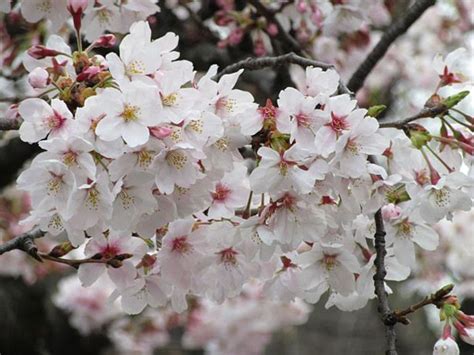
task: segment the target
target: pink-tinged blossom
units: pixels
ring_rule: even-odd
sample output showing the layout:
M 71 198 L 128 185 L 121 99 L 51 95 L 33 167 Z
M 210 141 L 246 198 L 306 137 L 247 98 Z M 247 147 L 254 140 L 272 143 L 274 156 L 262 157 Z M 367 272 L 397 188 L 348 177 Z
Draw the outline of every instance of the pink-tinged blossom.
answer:
M 439 235 L 421 219 L 416 212 L 411 211 L 410 214 L 408 211 L 397 218 L 390 219 L 387 224 L 387 241 L 389 245 L 393 243 L 393 248 L 396 258 L 403 264 L 412 267 L 415 265 L 415 251 L 414 242 L 423 249 L 432 251 L 436 249 L 439 242 Z
M 257 152 L 261 159 L 258 167 L 253 170 L 250 176 L 251 189 L 256 193 L 262 193 L 269 192 L 276 193 L 280 191 L 292 189 L 299 193 L 305 194 L 310 192 L 313 188 L 317 177 L 315 173 L 314 169 L 308 168 L 303 169 L 302 167 L 307 159 L 310 155 L 309 151 L 304 150 L 296 144 L 289 149 L 281 153 L 267 147 L 261 147 Z
M 181 290 L 186 291 L 190 289 L 192 285 L 194 277 L 198 271 L 198 266 L 204 259 L 207 242 L 204 234 L 192 230 L 194 222 L 191 218 L 187 219 L 177 220 L 169 224 L 168 230 L 162 241 L 162 247 L 159 251 L 157 257 L 160 263 L 162 278 L 168 283 Z
M 382 154 L 389 144 L 384 136 L 377 132 L 379 126 L 377 120 L 367 116 L 354 125 L 350 131 L 342 135 L 338 140 L 335 147 L 335 157 L 333 161 L 337 163 L 341 175 L 353 178 L 357 178 L 367 172 L 367 159 L 368 155 L 378 155 Z
M 314 244 L 310 251 L 302 253 L 297 259 L 297 263 L 303 267 L 301 275 L 301 282 L 306 285 L 307 290 L 310 294 L 305 299 L 312 303 L 316 303 L 324 292 L 330 289 L 343 295 L 346 296 L 355 290 L 356 286 L 354 273 L 360 272 L 360 267 L 356 257 L 347 250 L 341 244 L 325 245 Z
M 465 48 L 459 48 L 449 53 L 444 59 L 441 54 L 436 55 L 433 60 L 433 67 L 439 76 L 441 85 L 449 85 L 461 83 L 466 80 L 465 76 L 463 74 L 460 70 L 462 59 L 465 59 L 467 56 L 467 52 Z
M 154 87 L 137 82 L 132 83 L 126 84 L 122 87 L 122 92 L 109 88 L 104 90 L 100 95 L 102 104 L 105 109 L 106 116 L 98 122 L 95 132 L 100 138 L 106 141 L 112 141 L 120 137 L 132 148 L 147 142 L 150 135 L 148 127 L 160 123 L 159 114 L 161 108 L 159 102 L 153 96 Z
M 122 178 L 117 181 L 112 192 L 115 197 L 113 205 L 113 212 L 110 224 L 114 229 L 131 231 L 135 229 L 136 225 L 143 214 L 147 214 L 153 212 L 157 204 L 152 192 L 152 188 L 154 180 L 152 175 L 138 172 L 134 172 Z
M 100 235 L 91 238 L 87 243 L 84 252 L 86 257 L 107 261 L 122 256 L 132 256 L 138 260 L 146 253 L 146 244 L 139 238 L 135 238 L 127 234 L 121 234 L 111 230 L 108 236 Z M 96 282 L 103 273 L 107 271 L 110 278 L 117 288 L 122 289 L 130 285 L 135 278 L 137 272 L 131 261 L 126 258 L 119 267 L 114 267 L 105 263 L 84 263 L 79 266 L 78 272 L 78 276 L 83 286 L 87 287 Z
M 318 128 L 315 108 L 318 102 L 314 98 L 305 96 L 300 92 L 293 88 L 288 88 L 280 92 L 278 101 L 279 113 L 276 118 L 277 127 L 280 132 L 290 134 L 290 143 L 294 142 L 295 140 L 300 144 L 304 145 L 307 149 L 311 150 L 314 143 L 315 133 Z
M 409 194 L 415 198 L 420 204 L 419 210 L 422 218 L 428 223 L 436 223 L 444 217 L 451 218 L 452 212 L 456 210 L 469 210 L 473 204 L 469 193 L 463 191 L 464 188 L 472 187 L 474 184 L 474 180 L 459 172 L 454 172 L 442 177 L 436 184 L 427 184 L 422 193 L 415 195 L 408 189 Z
M 213 191 L 211 192 L 212 202 L 207 213 L 210 218 L 218 219 L 219 217 L 231 218 L 234 214 L 235 209 L 244 207 L 247 202 L 250 190 L 248 182 L 247 169 L 244 165 L 237 165 L 236 163 L 234 170 L 227 172 L 221 180 L 215 183 Z
M 114 198 L 109 181 L 105 173 L 101 172 L 95 180 L 89 180 L 76 188 L 69 198 L 66 213 L 66 218 L 74 226 L 83 230 L 93 227 L 98 223 L 103 223 L 110 220 L 113 211 L 112 206 Z M 74 245 L 78 245 L 78 241 L 71 241 Z
M 57 99 L 53 99 L 50 106 L 44 99 L 32 98 L 21 102 L 19 106 L 19 112 L 24 121 L 20 127 L 19 133 L 22 140 L 29 143 L 34 143 L 47 137 L 51 138 L 58 137 L 66 138 L 71 133 L 73 124 L 73 118 L 71 113 L 64 102 Z
M 47 151 L 38 155 L 36 159 L 47 160 L 57 160 L 62 162 L 73 172 L 76 177 L 84 176 L 91 179 L 95 178 L 97 169 L 93 158 L 90 153 L 93 149 L 93 146 L 89 142 L 82 138 L 77 136 L 70 136 L 66 139 L 56 138 L 39 142 L 40 147 Z
M 240 235 L 235 227 L 229 222 L 221 222 L 205 228 L 194 233 L 201 233 L 207 235 L 208 249 L 209 256 L 207 262 L 207 266 L 199 273 L 195 276 L 198 280 L 202 279 L 205 294 L 212 300 L 218 303 L 222 303 L 227 298 L 235 297 L 241 292 L 243 284 L 249 280 L 251 276 L 257 276 L 259 268 L 255 262 L 250 262 L 244 253 L 245 249 L 241 248 L 241 242 Z
M 21 1 L 21 13 L 24 18 L 29 22 L 35 23 L 43 19 L 50 20 L 52 24 L 52 28 L 54 32 L 58 30 L 64 23 L 68 15 L 66 4 L 65 0 L 32 0 L 28 1 Z
M 128 35 L 122 40 L 119 47 L 120 53 L 120 58 L 114 53 L 107 54 L 106 58 L 109 65 L 112 76 L 120 82 L 146 76 L 154 73 L 161 66 L 160 49 L 158 40 L 151 41 L 151 30 L 148 22 L 142 21 L 133 24 Z
M 35 89 L 42 89 L 47 87 L 49 83 L 49 74 L 44 68 L 38 67 L 29 73 L 28 78 L 28 83 Z
M 155 183 L 158 189 L 163 193 L 170 194 L 175 189 L 175 185 L 185 188 L 189 188 L 198 179 L 204 177 L 199 168 L 198 161 L 201 153 L 195 150 L 192 146 L 186 145 L 182 147 L 178 145 L 173 149 L 165 149 L 160 152 L 156 158 L 153 164 L 155 171 Z
M 66 216 L 67 206 L 67 202 L 75 188 L 75 177 L 67 166 L 59 161 L 55 160 L 46 160 L 36 159 L 29 168 L 21 173 L 17 180 L 18 188 L 30 192 L 32 207 L 37 211 L 48 211 L 55 208 L 62 216 Z
M 317 110 L 316 114 L 319 119 L 319 125 L 320 127 L 316 133 L 314 144 L 316 145 L 316 152 L 324 157 L 327 157 L 336 150 L 336 141 L 344 134 L 348 132 L 362 120 L 366 113 L 366 111 L 362 109 L 354 109 L 356 105 L 356 101 L 351 99 L 349 95 L 340 95 L 329 98 L 325 104 L 323 110 Z

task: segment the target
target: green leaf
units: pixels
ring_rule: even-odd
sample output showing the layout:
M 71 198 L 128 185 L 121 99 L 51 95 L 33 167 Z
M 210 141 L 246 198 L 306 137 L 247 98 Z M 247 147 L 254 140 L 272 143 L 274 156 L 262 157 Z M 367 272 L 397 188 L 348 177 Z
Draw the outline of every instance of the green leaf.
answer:
M 383 105 L 374 105 L 376 106 L 371 106 L 368 110 L 367 115 L 372 117 L 377 118 L 382 112 L 386 110 L 387 106 Z

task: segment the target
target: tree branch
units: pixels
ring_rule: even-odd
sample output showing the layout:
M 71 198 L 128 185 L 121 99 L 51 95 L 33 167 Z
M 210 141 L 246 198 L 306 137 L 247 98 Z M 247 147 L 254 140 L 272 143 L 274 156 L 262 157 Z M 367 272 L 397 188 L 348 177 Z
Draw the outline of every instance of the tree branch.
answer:
M 17 130 L 18 130 L 21 124 L 21 120 L 15 119 L 0 118 L 0 131 Z
M 45 233 L 38 228 L 35 228 L 28 232 L 18 236 L 13 239 L 9 240 L 4 243 L 0 245 L 0 255 L 1 255 L 12 250 L 21 250 L 25 252 L 37 260 L 41 262 L 42 260 L 38 254 L 38 250 L 33 240 L 43 237 Z
M 409 314 L 413 313 L 418 310 L 427 305 L 433 304 L 439 308 L 442 306 L 442 302 L 445 297 L 453 290 L 454 286 L 453 284 L 448 284 L 443 287 L 434 293 L 426 297 L 418 303 L 412 305 L 405 309 L 401 311 L 395 311 L 391 314 L 395 317 L 396 321 L 402 323 L 406 325 L 410 323 L 409 319 L 405 317 Z
M 388 28 L 380 40 L 364 61 L 353 74 L 348 83 L 348 88 L 352 91 L 357 92 L 363 85 L 366 79 L 376 65 L 383 57 L 392 43 L 400 36 L 405 33 L 414 22 L 431 6 L 435 4 L 436 0 L 419 0 L 405 12 L 405 16 L 393 22 Z
M 217 80 L 226 74 L 233 73 L 241 69 L 252 70 L 258 70 L 270 67 L 277 67 L 282 65 L 297 64 L 303 67 L 311 66 L 320 68 L 325 70 L 330 69 L 335 69 L 334 65 L 302 57 L 294 53 L 290 53 L 279 56 L 255 58 L 251 57 L 230 65 L 226 67 L 213 78 Z M 340 79 L 338 92 L 351 95 L 352 94 Z
M 397 321 L 390 308 L 387 294 L 385 290 L 385 278 L 386 274 L 385 261 L 386 250 L 385 245 L 385 236 L 386 234 L 381 210 L 378 210 L 374 216 L 375 220 L 376 232 L 374 237 L 375 239 L 375 243 L 376 257 L 374 263 L 376 270 L 374 277 L 375 292 L 378 300 L 378 311 L 385 326 L 386 340 L 386 355 L 397 355 L 396 344 L 396 335 L 394 327 Z
M 392 128 L 403 129 L 409 123 L 418 119 L 423 118 L 431 117 L 433 118 L 447 111 L 447 107 L 442 104 L 436 106 L 431 108 L 424 108 L 417 114 L 406 118 L 399 121 L 385 122 L 380 123 L 379 126 L 381 128 Z

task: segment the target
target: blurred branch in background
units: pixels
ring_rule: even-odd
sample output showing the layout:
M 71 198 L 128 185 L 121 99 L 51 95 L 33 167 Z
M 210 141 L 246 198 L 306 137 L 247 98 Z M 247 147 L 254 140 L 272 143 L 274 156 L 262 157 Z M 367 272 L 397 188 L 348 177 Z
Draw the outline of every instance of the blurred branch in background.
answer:
M 378 43 L 354 73 L 348 83 L 348 88 L 352 91 L 356 92 L 363 86 L 366 79 L 377 64 L 383 57 L 393 42 L 399 37 L 407 31 L 410 27 L 427 9 L 435 4 L 436 0 L 419 0 L 405 12 L 402 17 L 393 22 L 386 31 Z

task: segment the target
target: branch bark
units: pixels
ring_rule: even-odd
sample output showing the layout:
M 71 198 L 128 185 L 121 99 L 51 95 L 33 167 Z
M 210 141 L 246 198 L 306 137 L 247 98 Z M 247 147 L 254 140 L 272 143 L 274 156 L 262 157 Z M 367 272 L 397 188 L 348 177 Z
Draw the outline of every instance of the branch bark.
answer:
M 356 92 L 362 87 L 366 79 L 376 65 L 383 57 L 391 45 L 396 39 L 407 31 L 414 22 L 430 7 L 435 4 L 436 0 L 419 0 L 407 10 L 404 17 L 394 21 L 385 32 L 380 40 L 363 62 L 353 74 L 348 83 L 348 87 L 351 91 Z
M 38 250 L 33 240 L 43 237 L 45 233 L 38 228 L 35 228 L 30 231 L 14 238 L 0 245 L 0 255 L 1 255 L 12 250 L 21 250 L 25 252 L 37 260 L 41 262 L 42 260 L 38 254 Z
M 389 305 L 388 296 L 385 290 L 385 278 L 386 274 L 385 261 L 386 252 L 385 241 L 385 236 L 386 234 L 381 210 L 378 210 L 374 217 L 375 221 L 376 231 L 374 238 L 375 242 L 376 257 L 374 263 L 376 270 L 374 277 L 375 292 L 378 300 L 378 311 L 385 326 L 386 342 L 386 355 L 397 355 L 396 344 L 396 333 L 394 327 L 397 321 L 392 312 Z
M 447 107 L 441 104 L 432 108 L 424 108 L 417 114 L 406 118 L 399 121 L 385 122 L 381 122 L 379 125 L 380 128 L 393 128 L 402 129 L 411 122 L 421 118 L 435 117 L 447 111 Z
M 305 67 L 309 66 L 318 67 L 325 70 L 330 69 L 335 69 L 334 65 L 306 58 L 293 53 L 289 53 L 283 55 L 271 57 L 262 57 L 256 58 L 250 57 L 226 67 L 213 78 L 217 80 L 226 74 L 233 73 L 241 69 L 252 70 L 258 70 L 270 67 L 277 67 L 282 65 L 295 64 Z M 352 95 L 351 92 L 340 79 L 339 84 L 338 92 Z

